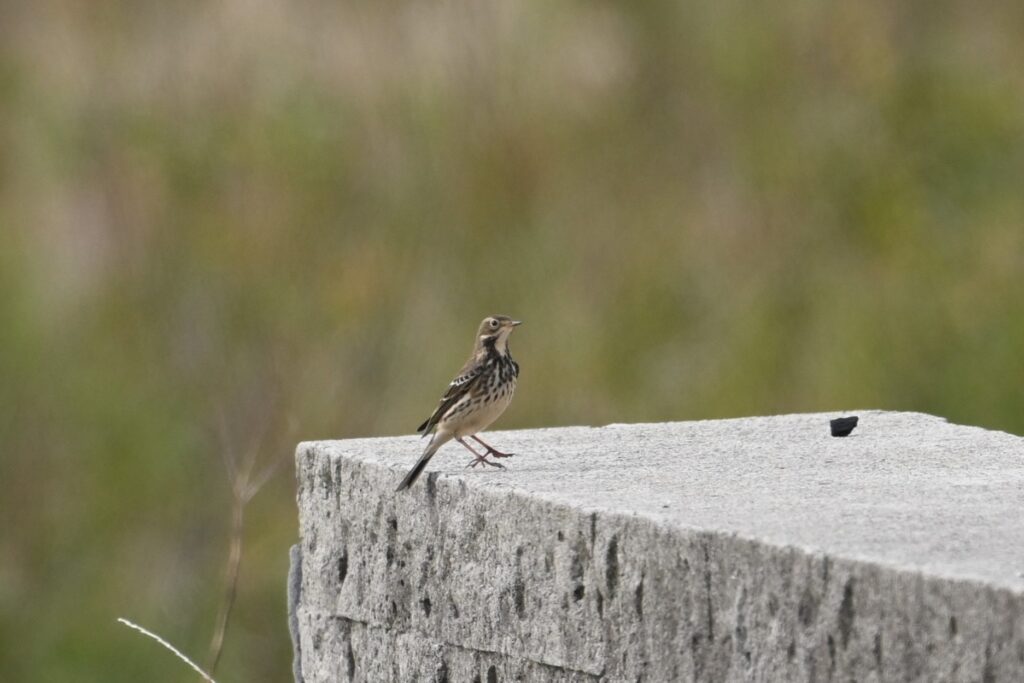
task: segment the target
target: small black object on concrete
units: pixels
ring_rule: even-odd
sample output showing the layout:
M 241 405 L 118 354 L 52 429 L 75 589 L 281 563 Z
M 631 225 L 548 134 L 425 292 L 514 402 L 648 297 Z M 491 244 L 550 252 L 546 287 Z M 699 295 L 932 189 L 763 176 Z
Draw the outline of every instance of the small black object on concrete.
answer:
M 849 416 L 830 420 L 831 432 L 832 437 L 844 437 L 849 435 L 858 424 L 858 416 Z

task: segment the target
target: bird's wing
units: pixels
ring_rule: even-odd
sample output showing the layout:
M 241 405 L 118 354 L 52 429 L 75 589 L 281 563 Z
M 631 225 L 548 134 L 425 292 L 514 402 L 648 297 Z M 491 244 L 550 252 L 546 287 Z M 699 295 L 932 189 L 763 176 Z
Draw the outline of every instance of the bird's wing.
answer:
M 451 381 L 446 392 L 440 400 L 437 408 L 430 417 L 418 427 L 417 432 L 425 435 L 431 432 L 447 411 L 468 393 L 483 374 L 484 364 L 472 360 L 467 363 L 456 377 Z

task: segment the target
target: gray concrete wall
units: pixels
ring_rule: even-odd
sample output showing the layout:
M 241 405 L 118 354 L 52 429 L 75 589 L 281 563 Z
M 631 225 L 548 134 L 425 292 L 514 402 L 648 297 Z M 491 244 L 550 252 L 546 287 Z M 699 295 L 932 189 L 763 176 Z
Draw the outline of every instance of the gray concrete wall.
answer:
M 491 442 L 517 454 L 502 472 L 462 469 L 469 456 L 457 444 L 443 448 L 418 484 L 400 495 L 392 491 L 424 443 L 413 437 L 302 443 L 297 452 L 301 541 L 293 557 L 290 609 L 296 642 L 298 674 L 305 683 L 328 681 L 1024 681 L 1024 439 L 915 414 L 867 411 L 851 437 L 831 438 L 826 414 L 731 420 L 491 433 Z

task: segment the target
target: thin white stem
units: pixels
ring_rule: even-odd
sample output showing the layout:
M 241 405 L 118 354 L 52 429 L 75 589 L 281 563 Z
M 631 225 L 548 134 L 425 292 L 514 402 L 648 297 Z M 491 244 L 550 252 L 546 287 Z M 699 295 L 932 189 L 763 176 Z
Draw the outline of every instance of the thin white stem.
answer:
M 204 679 L 209 683 L 217 683 L 214 679 L 193 662 L 186 656 L 169 643 L 159 636 L 136 624 L 124 618 L 117 618 L 117 621 L 155 640 L 173 653 L 193 669 Z

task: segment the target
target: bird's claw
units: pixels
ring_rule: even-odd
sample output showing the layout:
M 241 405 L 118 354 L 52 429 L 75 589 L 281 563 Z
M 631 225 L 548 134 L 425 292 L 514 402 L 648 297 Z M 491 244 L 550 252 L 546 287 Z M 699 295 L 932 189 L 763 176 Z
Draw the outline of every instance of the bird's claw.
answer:
M 487 456 L 475 458 L 469 462 L 466 466 L 466 468 L 474 468 L 478 465 L 488 465 L 500 469 L 505 469 L 504 465 L 500 464 L 501 463 L 492 462 L 486 459 Z

